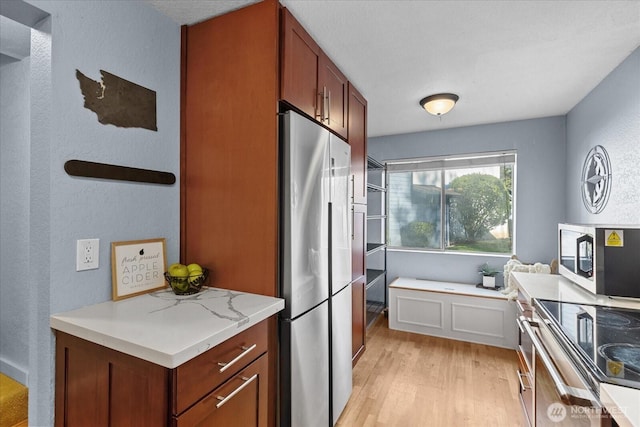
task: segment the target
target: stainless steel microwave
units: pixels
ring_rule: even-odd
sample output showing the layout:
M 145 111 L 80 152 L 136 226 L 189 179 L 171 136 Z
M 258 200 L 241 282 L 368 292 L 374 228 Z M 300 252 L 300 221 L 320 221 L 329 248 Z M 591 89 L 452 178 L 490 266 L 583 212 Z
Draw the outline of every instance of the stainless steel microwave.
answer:
M 592 293 L 610 296 L 640 298 L 640 226 L 612 226 L 559 224 L 558 231 L 558 243 L 559 273 Z

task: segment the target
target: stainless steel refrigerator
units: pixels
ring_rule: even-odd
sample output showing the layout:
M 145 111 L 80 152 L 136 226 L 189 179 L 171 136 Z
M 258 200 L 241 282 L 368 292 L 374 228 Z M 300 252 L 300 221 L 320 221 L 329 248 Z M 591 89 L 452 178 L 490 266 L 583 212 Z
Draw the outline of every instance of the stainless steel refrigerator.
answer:
M 282 156 L 281 221 L 281 295 L 285 300 L 285 308 L 280 315 L 279 329 L 280 334 L 279 425 L 299 427 L 334 426 L 352 391 L 351 280 L 351 211 L 349 190 L 350 146 L 316 123 L 290 110 L 281 117 Z

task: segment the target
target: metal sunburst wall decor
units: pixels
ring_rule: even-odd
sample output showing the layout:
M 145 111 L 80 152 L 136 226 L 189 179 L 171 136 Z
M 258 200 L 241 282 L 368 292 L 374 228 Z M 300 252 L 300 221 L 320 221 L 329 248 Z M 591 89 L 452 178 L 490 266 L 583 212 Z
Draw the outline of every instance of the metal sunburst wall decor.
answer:
M 583 203 L 588 211 L 593 214 L 598 214 L 604 209 L 609 199 L 611 188 L 611 164 L 607 152 L 603 146 L 597 145 L 591 149 L 587 155 L 583 166 L 581 178 L 582 196 Z

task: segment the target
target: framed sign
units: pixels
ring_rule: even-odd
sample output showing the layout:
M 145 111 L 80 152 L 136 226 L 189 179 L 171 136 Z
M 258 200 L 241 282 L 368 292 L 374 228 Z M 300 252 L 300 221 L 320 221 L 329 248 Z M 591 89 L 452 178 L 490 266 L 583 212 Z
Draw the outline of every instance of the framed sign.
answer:
M 155 239 L 115 242 L 111 242 L 112 257 L 112 300 L 118 300 L 150 292 L 166 286 L 163 273 L 166 269 L 166 251 L 164 238 Z

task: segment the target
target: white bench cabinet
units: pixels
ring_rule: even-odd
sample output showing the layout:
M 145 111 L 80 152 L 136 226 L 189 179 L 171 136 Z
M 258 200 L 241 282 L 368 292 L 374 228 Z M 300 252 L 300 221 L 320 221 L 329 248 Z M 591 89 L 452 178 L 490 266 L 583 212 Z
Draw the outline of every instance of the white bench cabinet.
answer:
M 399 330 L 507 348 L 515 349 L 517 344 L 516 305 L 499 291 L 477 288 L 473 285 L 408 278 L 396 278 L 389 286 L 389 328 Z

